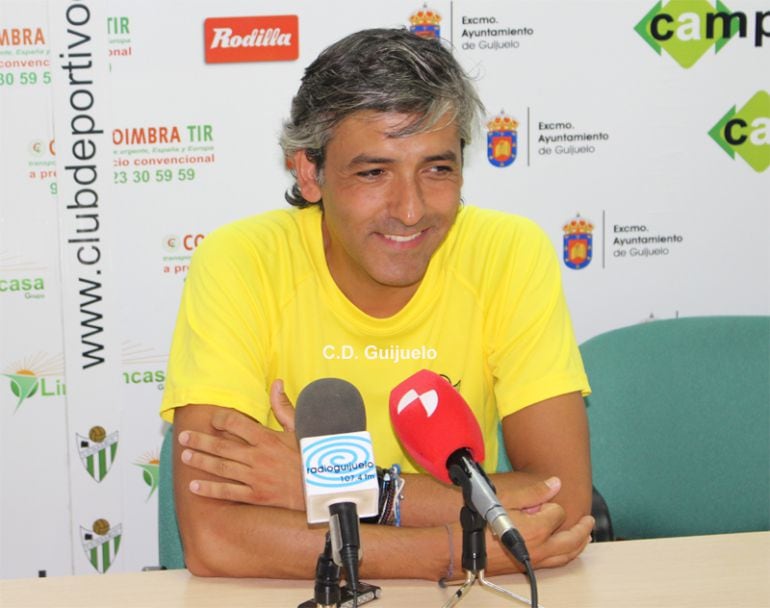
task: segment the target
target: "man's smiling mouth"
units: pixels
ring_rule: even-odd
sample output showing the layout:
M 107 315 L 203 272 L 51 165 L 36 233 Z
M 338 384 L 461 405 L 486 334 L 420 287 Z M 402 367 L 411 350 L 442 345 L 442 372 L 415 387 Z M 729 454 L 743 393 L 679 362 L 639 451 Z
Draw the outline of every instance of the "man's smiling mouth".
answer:
M 420 231 L 411 235 L 404 235 L 382 234 L 385 239 L 400 243 L 404 243 L 412 241 L 423 235 L 424 231 Z

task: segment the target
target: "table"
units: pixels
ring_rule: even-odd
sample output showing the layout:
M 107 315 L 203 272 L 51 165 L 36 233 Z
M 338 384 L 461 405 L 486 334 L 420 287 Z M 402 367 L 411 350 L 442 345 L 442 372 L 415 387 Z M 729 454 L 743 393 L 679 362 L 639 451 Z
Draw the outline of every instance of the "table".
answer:
M 577 560 L 562 568 L 537 571 L 540 604 L 545 608 L 701 608 L 730 606 L 756 608 L 770 608 L 770 532 L 747 533 L 591 544 Z M 258 608 L 295 607 L 312 596 L 312 581 L 248 579 L 196 578 L 184 570 L 0 581 L 0 605 L 4 608 L 210 608 Z M 434 582 L 418 580 L 370 581 L 382 587 L 382 598 L 366 605 L 374 608 L 439 608 L 457 587 L 441 589 Z M 477 585 L 457 605 L 463 608 L 523 607 L 522 603 L 510 601 Z M 522 574 L 492 577 L 493 582 L 527 597 L 530 588 Z

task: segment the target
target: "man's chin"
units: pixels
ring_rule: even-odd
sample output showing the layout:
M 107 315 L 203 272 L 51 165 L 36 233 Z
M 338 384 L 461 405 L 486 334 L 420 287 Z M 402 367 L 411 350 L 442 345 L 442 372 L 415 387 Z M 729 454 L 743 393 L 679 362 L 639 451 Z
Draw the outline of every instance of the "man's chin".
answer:
M 420 273 L 415 273 L 411 275 L 397 274 L 388 275 L 384 274 L 374 277 L 376 282 L 385 287 L 403 289 L 414 288 L 418 286 L 424 277 L 425 273 L 424 271 Z

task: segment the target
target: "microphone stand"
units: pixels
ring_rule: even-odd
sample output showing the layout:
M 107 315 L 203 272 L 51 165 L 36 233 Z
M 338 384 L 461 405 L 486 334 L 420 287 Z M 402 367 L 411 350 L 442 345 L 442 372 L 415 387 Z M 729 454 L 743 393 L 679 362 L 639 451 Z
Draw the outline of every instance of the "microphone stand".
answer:
M 335 608 L 339 606 L 341 601 L 340 572 L 342 568 L 334 562 L 332 555 L 332 543 L 328 531 L 325 538 L 325 544 L 323 552 L 319 554 L 317 559 L 313 599 L 300 604 L 297 608 Z
M 470 590 L 474 582 L 478 581 L 480 585 L 511 599 L 530 605 L 530 601 L 526 598 L 493 583 L 484 577 L 487 561 L 485 531 L 486 523 L 483 517 L 474 509 L 466 504 L 461 510 L 460 519 L 463 531 L 462 566 L 466 573 L 466 580 L 461 586 L 447 601 L 442 608 L 450 608 L 459 602 Z
M 324 551 L 318 555 L 313 598 L 299 604 L 297 608 L 355 608 L 371 601 L 379 598 L 382 588 L 359 580 L 355 591 L 348 586 L 340 586 L 341 567 L 334 560 L 333 555 L 334 551 L 330 532 L 326 533 Z

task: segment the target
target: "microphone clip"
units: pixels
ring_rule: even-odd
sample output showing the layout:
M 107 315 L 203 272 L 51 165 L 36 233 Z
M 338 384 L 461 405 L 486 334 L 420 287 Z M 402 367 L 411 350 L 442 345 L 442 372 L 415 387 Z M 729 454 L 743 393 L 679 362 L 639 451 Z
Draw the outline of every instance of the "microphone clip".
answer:
M 357 591 L 355 592 L 347 585 L 340 586 L 340 580 L 341 566 L 335 563 L 333 546 L 331 534 L 327 531 L 323 553 L 318 554 L 314 592 L 314 597 L 299 604 L 297 608 L 354 608 L 379 598 L 381 594 L 381 587 L 361 581 L 357 581 Z

